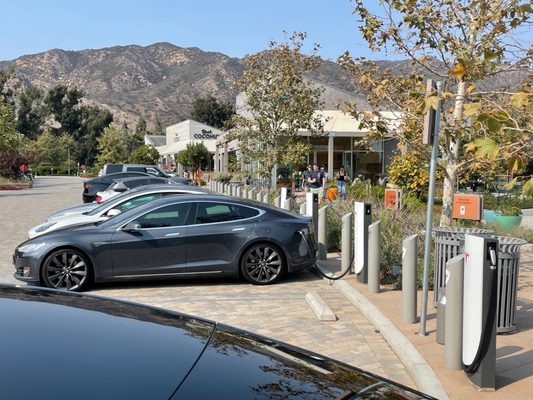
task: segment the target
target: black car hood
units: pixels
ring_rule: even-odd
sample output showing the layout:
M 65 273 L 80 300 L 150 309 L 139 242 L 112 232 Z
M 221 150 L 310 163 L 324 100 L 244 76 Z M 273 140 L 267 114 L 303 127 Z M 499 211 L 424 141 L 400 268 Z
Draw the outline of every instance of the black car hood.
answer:
M 233 328 L 218 324 L 209 345 L 193 370 L 177 391 L 172 400 L 185 399 L 302 399 L 310 400 L 337 399 L 427 399 L 431 398 L 415 391 L 358 369 L 295 347 L 268 339 Z
M 0 312 L 2 324 L 0 331 L 0 397 L 8 399 L 32 399 L 43 398 L 66 399 L 169 399 L 190 370 L 206 346 L 214 328 L 213 323 L 166 311 L 103 299 L 35 289 L 24 289 L 0 286 Z

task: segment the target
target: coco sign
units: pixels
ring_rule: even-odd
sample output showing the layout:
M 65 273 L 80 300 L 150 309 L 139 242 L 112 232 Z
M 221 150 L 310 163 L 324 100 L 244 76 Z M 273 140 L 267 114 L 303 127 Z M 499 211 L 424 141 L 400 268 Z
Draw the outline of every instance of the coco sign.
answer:
M 194 139 L 215 139 L 220 135 L 218 134 L 212 133 L 212 130 L 207 130 L 203 129 L 202 128 L 201 133 L 195 133 L 194 135 Z

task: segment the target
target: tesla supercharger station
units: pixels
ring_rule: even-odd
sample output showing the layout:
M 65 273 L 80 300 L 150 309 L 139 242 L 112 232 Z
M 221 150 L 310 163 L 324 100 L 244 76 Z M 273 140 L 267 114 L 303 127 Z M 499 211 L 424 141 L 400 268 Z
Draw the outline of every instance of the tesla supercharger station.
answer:
M 354 272 L 357 276 L 358 281 L 366 284 L 368 281 L 368 241 L 369 233 L 368 228 L 372 221 L 371 204 L 362 202 L 354 202 L 354 240 L 355 238 L 354 247 Z
M 318 193 L 306 193 L 306 215 L 312 217 L 312 221 L 315 238 L 317 241 L 318 239 Z
M 463 367 L 472 382 L 480 388 L 495 389 L 496 337 L 497 285 L 497 251 L 498 243 L 497 239 L 465 234 L 464 263 L 463 310 L 463 324 L 462 355 Z

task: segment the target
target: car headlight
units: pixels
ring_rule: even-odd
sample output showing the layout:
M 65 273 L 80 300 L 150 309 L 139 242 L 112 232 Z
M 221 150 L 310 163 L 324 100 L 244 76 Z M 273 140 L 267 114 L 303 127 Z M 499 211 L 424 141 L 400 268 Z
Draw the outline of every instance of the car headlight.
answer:
M 45 245 L 45 243 L 29 243 L 18 248 L 18 251 L 22 253 L 26 253 L 34 251 Z
M 35 232 L 43 232 L 47 230 L 51 227 L 57 223 L 58 222 L 50 222 L 45 224 L 44 224 L 35 229 Z

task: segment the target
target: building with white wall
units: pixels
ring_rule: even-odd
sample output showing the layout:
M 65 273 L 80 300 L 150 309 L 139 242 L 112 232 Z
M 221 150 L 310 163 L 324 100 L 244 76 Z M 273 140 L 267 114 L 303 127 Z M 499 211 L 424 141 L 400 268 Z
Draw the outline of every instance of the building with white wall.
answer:
M 223 133 L 223 131 L 205 124 L 190 119 L 168 127 L 165 131 L 166 144 L 156 148 L 162 158 L 163 166 L 172 163 L 176 163 L 175 157 L 180 151 L 185 150 L 188 144 L 203 143 L 211 154 L 215 155 L 216 141 Z M 183 171 L 182 166 L 175 164 L 180 175 Z
M 345 103 L 353 103 L 359 111 L 370 110 L 370 107 L 365 100 L 350 93 L 331 86 L 313 82 L 314 84 L 323 86 L 325 90 L 320 98 L 324 103 L 324 110 L 315 112 L 325 120 L 323 135 L 316 136 L 305 130 L 300 130 L 299 135 L 307 138 L 312 145 L 312 149 L 308 156 L 308 163 L 315 163 L 326 166 L 331 177 L 343 164 L 350 177 L 359 176 L 375 180 L 381 174 L 386 174 L 386 170 L 397 144 L 396 140 L 390 139 L 378 140 L 370 143 L 369 148 L 360 144 L 368 133 L 367 129 L 362 128 L 360 121 L 339 109 L 339 105 Z M 215 152 L 215 171 L 227 171 L 228 162 L 231 155 L 239 159 L 238 142 L 228 140 L 226 135 L 221 135 L 217 140 L 217 146 Z M 245 93 L 240 93 L 236 100 L 236 107 L 237 113 L 250 119 L 250 113 L 246 106 L 246 97 Z M 382 110 L 381 115 L 393 125 L 399 124 L 401 115 L 396 112 Z M 253 164 L 249 167 L 253 169 Z

